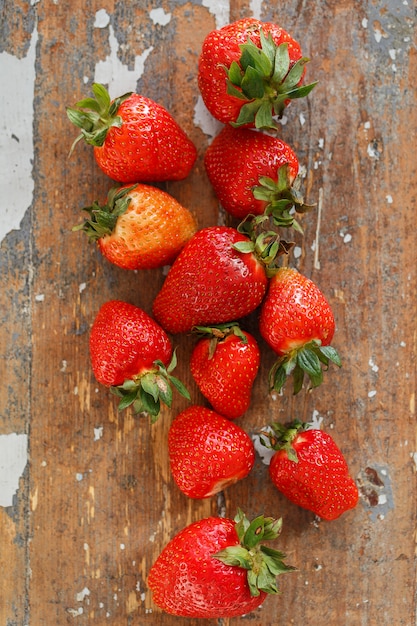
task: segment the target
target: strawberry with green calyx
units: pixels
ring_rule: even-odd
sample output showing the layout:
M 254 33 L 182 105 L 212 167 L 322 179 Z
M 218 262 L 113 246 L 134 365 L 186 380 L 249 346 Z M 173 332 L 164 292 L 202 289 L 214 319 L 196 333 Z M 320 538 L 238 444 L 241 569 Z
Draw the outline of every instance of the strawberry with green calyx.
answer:
M 212 410 L 199 405 L 192 405 L 180 413 L 173 421 L 170 428 L 168 438 L 168 448 L 171 473 L 179 489 L 188 497 L 197 499 L 208 498 L 234 484 L 248 475 L 253 467 L 255 459 L 254 445 L 248 434 L 240 427 L 226 418 Z
M 192 375 L 204 397 L 209 401 L 214 410 L 229 419 L 236 419 L 245 413 L 250 404 L 252 388 L 257 375 L 260 363 L 260 351 L 256 339 L 249 333 L 241 329 L 239 324 L 233 322 L 225 324 L 209 327 L 196 326 L 193 330 L 198 335 L 199 339 L 193 349 L 190 360 L 190 368 Z
M 101 252 L 109 261 L 122 268 L 135 270 L 156 268 L 171 264 L 185 244 L 197 230 L 196 222 L 191 212 L 166 192 L 150 185 L 138 184 L 131 186 L 113 187 L 108 194 L 107 203 L 101 206 L 98 202 L 84 209 L 90 217 L 83 223 L 73 228 L 74 231 L 81 230 L 87 234 L 90 241 L 96 242 Z
M 249 215 L 272 215 L 279 226 L 298 226 L 290 212 L 292 209 L 301 214 L 312 208 L 304 203 L 300 190 L 300 180 L 297 176 L 299 169 L 298 159 L 291 147 L 279 138 L 247 128 L 233 128 L 226 125 L 208 147 L 204 156 L 204 165 L 211 184 L 223 208 L 231 215 L 241 221 Z
M 277 127 L 274 117 L 281 117 L 285 108 L 291 100 L 307 96 L 317 83 L 303 85 L 306 64 L 309 60 L 302 55 L 299 43 L 278 25 L 268 22 L 262 22 L 254 18 L 244 18 L 209 33 L 203 43 L 198 66 L 198 83 L 201 94 L 207 108 L 214 117 L 224 123 L 230 123 L 237 126 L 253 126 L 264 129 Z
M 268 594 L 279 594 L 276 581 L 278 575 L 295 570 L 284 563 L 285 555 L 261 542 L 274 540 L 281 534 L 282 520 L 261 516 L 250 522 L 240 509 L 235 519 L 211 517 L 192 523 L 177 534 L 165 547 L 151 568 L 148 580 L 155 604 L 170 614 L 186 617 L 214 619 L 245 615 L 253 611 L 263 603 Z
M 177 362 L 170 340 L 165 332 L 145 311 L 131 304 L 117 300 L 111 300 L 102 305 L 92 325 L 89 344 L 92 367 L 96 380 L 107 387 L 121 399 L 119 405 L 120 411 L 131 405 L 135 413 L 148 413 L 153 423 L 159 417 L 161 401 L 169 407 L 172 403 L 172 384 L 182 396 L 190 399 L 189 393 L 181 382 L 171 374 Z
M 193 143 L 166 109 L 152 100 L 136 93 L 129 93 L 112 100 L 104 86 L 96 83 L 92 87 L 94 97 L 84 99 L 76 103 L 74 107 L 67 107 L 67 114 L 70 121 L 82 131 L 71 147 L 71 152 L 78 141 L 83 140 L 93 146 L 95 159 L 104 173 L 114 180 L 123 183 L 152 182 L 171 180 L 182 180 L 188 176 L 196 160 L 197 150 Z
M 345 512 L 355 507 L 358 501 L 358 489 L 355 482 L 351 477 L 345 458 L 331 436 L 319 429 L 310 428 L 308 424 L 304 424 L 296 420 L 285 426 L 277 423 L 271 424 L 271 431 L 264 433 L 266 440 L 261 437 L 261 442 L 266 446 L 276 451 L 270 462 L 269 471 L 272 481 L 279 491 L 295 504 L 313 512 L 320 517 L 328 521 L 336 519 Z
M 270 388 L 280 392 L 289 376 L 293 377 L 295 395 L 301 390 L 305 374 L 310 380 L 312 387 L 318 387 L 323 381 L 323 368 L 327 369 L 331 361 L 341 367 L 340 358 L 335 348 L 330 345 L 335 331 L 335 321 L 330 305 L 323 294 L 314 282 L 292 268 L 281 267 L 270 280 L 268 292 L 262 304 L 259 321 L 260 334 L 279 357 L 270 372 Z
M 267 266 L 274 261 L 270 253 L 259 256 L 253 252 L 251 241 L 232 227 L 222 226 L 212 226 L 200 230 L 189 240 L 173 263 L 159 292 L 154 301 L 153 316 L 164 329 L 172 334 L 190 332 L 194 326 L 211 326 L 242 318 L 256 309 L 264 298 L 268 286 Z

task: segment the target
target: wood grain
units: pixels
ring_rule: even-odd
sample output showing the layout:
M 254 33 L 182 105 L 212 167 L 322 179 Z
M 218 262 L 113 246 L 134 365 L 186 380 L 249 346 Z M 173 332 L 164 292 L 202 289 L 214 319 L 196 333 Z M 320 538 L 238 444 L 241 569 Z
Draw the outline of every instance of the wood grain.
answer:
M 320 82 L 309 98 L 289 106 L 281 135 L 296 149 L 305 172 L 304 187 L 308 201 L 318 203 L 317 209 L 303 217 L 304 237 L 297 239 L 297 256 L 290 261 L 319 284 L 333 307 L 338 324 L 334 343 L 344 360 L 342 369 L 330 368 L 321 388 L 293 397 L 289 388 L 278 398 L 268 395 L 267 374 L 274 357 L 262 341 L 263 360 L 250 409 L 239 423 L 253 436 L 271 420 L 321 418 L 344 452 L 362 495 L 357 509 L 328 524 L 285 501 L 272 486 L 260 457 L 250 477 L 216 497 L 202 502 L 188 500 L 174 487 L 165 450 L 170 419 L 188 403 L 176 395 L 172 412 L 165 409 L 157 424 L 117 411 L 114 398 L 95 382 L 89 365 L 88 338 L 90 325 L 100 305 L 110 298 L 125 299 L 149 311 L 165 276 L 161 270 L 131 273 L 112 267 L 70 227 L 81 220 L 80 208 L 105 195 L 111 182 L 96 167 L 90 147 L 79 144 L 70 160 L 67 155 L 75 135 L 64 109 L 89 93 L 97 65 L 109 56 L 118 71 L 127 71 L 137 90 L 165 105 L 197 144 L 200 156 L 188 180 L 164 185 L 168 191 L 196 213 L 201 227 L 224 220 L 203 169 L 202 159 L 210 138 L 193 117 L 198 101 L 196 75 L 198 54 L 205 35 L 216 26 L 215 16 L 202 2 L 163 2 L 166 25 L 151 20 L 152 3 L 70 0 L 5 3 L 2 11 L 2 50 L 21 58 L 26 54 L 31 33 L 37 28 L 33 172 L 35 190 L 32 204 L 19 230 L 9 232 L 0 249 L 2 290 L 0 433 L 29 433 L 29 460 L 12 507 L 0 509 L 0 563 L 7 576 L 3 577 L 0 610 L 1 624 L 48 626 L 52 624 L 158 626 L 210 624 L 220 626 L 292 624 L 389 625 L 410 626 L 416 622 L 415 591 L 416 457 L 415 414 L 416 364 L 417 239 L 415 226 L 417 117 L 412 79 L 416 75 L 415 26 L 411 3 L 389 0 L 385 3 L 339 1 L 259 3 L 261 19 L 279 22 L 299 40 L 310 59 L 307 76 Z M 166 615 L 153 605 L 146 581 L 150 566 L 167 541 L 186 524 L 212 513 L 233 516 L 240 505 L 250 517 L 260 513 L 283 517 L 284 527 L 279 544 L 298 571 L 281 578 L 281 596 L 269 598 L 261 609 L 248 616 L 226 620 L 187 620 Z M 193 339 L 176 336 L 180 364 L 176 374 L 188 385 L 195 401 L 201 401 L 186 365 Z M 252 13 L 254 3 L 230 1 L 230 21 Z M 110 16 L 107 26 L 95 26 L 98 10 Z M 141 73 L 134 62 L 151 48 Z M 258 333 L 255 314 L 246 321 L 248 329 Z

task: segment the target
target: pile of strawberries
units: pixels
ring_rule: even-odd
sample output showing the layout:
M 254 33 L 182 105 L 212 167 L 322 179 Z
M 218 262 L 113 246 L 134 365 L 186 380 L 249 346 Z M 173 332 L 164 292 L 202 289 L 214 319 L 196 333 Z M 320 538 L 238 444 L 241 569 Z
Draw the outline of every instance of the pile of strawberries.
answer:
M 198 86 L 208 111 L 225 125 L 203 155 L 206 172 L 221 205 L 238 226 L 212 226 L 199 229 L 192 213 L 154 183 L 187 178 L 198 154 L 191 140 L 162 106 L 133 92 L 112 100 L 103 85 L 93 84 L 94 98 L 86 98 L 67 110 L 69 119 L 81 130 L 79 137 L 93 146 L 98 165 L 117 185 L 110 190 L 106 204 L 87 207 L 88 218 L 73 230 L 83 230 L 108 260 L 122 268 L 138 270 L 171 266 L 154 302 L 152 317 L 136 306 L 115 299 L 104 303 L 92 325 L 90 339 L 91 362 L 95 378 L 119 397 L 119 408 L 148 414 L 153 422 L 159 417 L 161 402 L 171 408 L 173 388 L 189 400 L 191 405 L 174 418 L 169 431 L 168 450 L 172 474 L 179 489 L 190 498 L 208 498 L 248 475 L 256 462 L 254 444 L 248 434 L 234 421 L 247 411 L 262 355 L 255 337 L 241 327 L 246 317 L 257 310 L 260 334 L 278 357 L 270 372 L 270 389 L 279 392 L 291 376 L 294 393 L 300 392 L 306 379 L 316 388 L 330 364 L 340 365 L 339 355 L 331 345 L 336 323 L 326 297 L 312 281 L 287 265 L 293 243 L 282 238 L 282 232 L 301 229 L 295 215 L 310 210 L 299 193 L 298 160 L 292 148 L 276 136 L 277 121 L 290 101 L 308 95 L 316 83 L 304 84 L 306 61 L 297 42 L 279 26 L 248 17 L 207 34 L 199 59 Z M 169 613 L 188 617 L 219 618 L 246 614 L 258 607 L 269 593 L 277 593 L 276 575 L 294 569 L 284 563 L 284 554 L 262 543 L 279 536 L 282 520 L 261 515 L 251 522 L 240 509 L 234 519 L 211 517 L 191 524 L 170 541 L 152 567 L 147 580 L 156 604 Z M 290 501 L 330 521 L 357 505 L 358 491 L 339 448 L 328 434 L 295 420 L 289 424 L 274 423 L 260 436 L 264 445 L 275 451 L 269 466 L 271 480 Z M 173 374 L 177 360 L 170 336 L 192 333 L 197 337 L 190 359 L 190 371 L 208 406 L 193 404 L 186 388 Z

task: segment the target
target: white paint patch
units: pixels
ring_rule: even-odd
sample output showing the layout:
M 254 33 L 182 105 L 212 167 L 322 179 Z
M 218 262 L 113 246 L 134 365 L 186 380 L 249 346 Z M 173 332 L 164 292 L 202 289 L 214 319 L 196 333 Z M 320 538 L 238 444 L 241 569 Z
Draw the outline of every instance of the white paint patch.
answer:
M 43 302 L 45 298 L 45 295 L 43 294 L 39 294 L 35 295 L 35 301 L 38 302 Z
M 105 28 L 109 25 L 110 21 L 110 17 L 108 13 L 107 13 L 105 9 L 101 9 L 96 12 L 95 16 L 94 27 L 97 28 Z
M 271 460 L 275 453 L 275 450 L 264 445 L 261 440 L 261 436 L 257 434 L 253 434 L 252 438 L 254 445 L 256 451 L 264 464 L 268 466 L 270 464 Z M 273 432 L 271 427 L 269 425 L 262 429 L 265 433 Z M 262 439 L 267 443 L 267 437 L 263 435 Z
M 36 46 L 38 37 L 36 27 L 31 37 L 31 42 L 26 58 L 20 59 L 5 52 L 0 53 L 0 118 L 2 122 L 0 126 L 0 241 L 12 230 L 19 229 L 21 221 L 32 202 L 34 187 L 34 182 L 32 176 L 32 163 L 34 158 L 33 135 L 33 108 L 35 75 Z
M 371 357 L 368 362 L 369 365 L 372 370 L 372 371 L 377 372 L 379 371 L 379 368 L 373 360 Z
M 102 438 L 103 434 L 103 427 L 101 426 L 102 427 L 94 428 L 94 441 L 97 441 Z
M 82 293 L 86 288 L 86 283 L 84 282 L 82 283 L 80 283 L 79 288 L 79 293 Z
M 217 29 L 221 28 L 229 23 L 230 19 L 230 4 L 229 0 L 203 0 L 202 5 L 208 9 L 211 14 L 214 15 Z
M 201 129 L 204 134 L 208 136 L 210 141 L 218 134 L 223 126 L 220 122 L 213 117 L 207 109 L 201 96 L 199 96 L 196 103 L 194 111 L 194 124 Z
M 162 8 L 155 8 L 150 11 L 149 15 L 154 24 L 156 24 L 164 26 L 168 24 L 171 20 L 172 14 L 170 13 L 165 13 L 164 9 Z
M 90 595 L 90 590 L 86 587 L 76 594 L 76 599 L 79 603 L 80 602 L 84 601 L 85 598 Z
M 392 204 L 393 202 L 393 197 L 391 195 L 387 195 L 386 198 L 388 204 Z
M 250 0 L 249 7 L 250 11 L 255 19 L 261 20 L 262 16 L 262 6 L 263 0 Z
M 377 391 L 375 390 L 370 390 L 368 393 L 368 397 L 371 398 L 375 397 L 377 393 Z
M 20 434 L 12 433 L 10 434 L 0 435 L 0 506 L 7 507 L 13 505 L 13 495 L 17 492 L 19 485 L 19 480 L 22 475 L 28 460 L 28 438 L 26 434 Z
M 119 45 L 112 26 L 109 25 L 109 32 L 110 55 L 108 55 L 104 61 L 100 61 L 96 64 L 95 71 L 94 81 L 107 86 L 111 98 L 118 97 L 128 92 L 136 90 L 136 83 L 143 73 L 146 60 L 149 55 L 153 50 L 152 46 L 144 51 L 142 54 L 135 57 L 134 68 L 132 71 L 118 59 L 117 53 Z

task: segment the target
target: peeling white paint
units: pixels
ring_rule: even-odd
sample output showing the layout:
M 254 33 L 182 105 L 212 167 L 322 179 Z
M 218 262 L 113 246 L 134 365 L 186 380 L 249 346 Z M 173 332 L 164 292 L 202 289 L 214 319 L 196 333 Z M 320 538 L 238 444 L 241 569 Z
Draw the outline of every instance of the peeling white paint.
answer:
M 204 134 L 208 136 L 211 141 L 220 131 L 223 126 L 220 122 L 213 117 L 207 109 L 201 96 L 199 96 L 196 103 L 194 111 L 194 119 L 193 119 L 195 126 L 200 128 Z
M 252 14 L 254 18 L 261 20 L 262 18 L 262 8 L 263 0 L 250 0 L 249 7 L 249 9 Z
M 163 8 L 155 8 L 150 11 L 149 15 L 154 24 L 156 24 L 164 26 L 168 24 L 171 20 L 172 14 L 170 13 L 166 13 Z
M 96 12 L 95 16 L 94 27 L 97 28 L 105 28 L 109 25 L 110 21 L 110 17 L 108 13 L 107 13 L 105 9 L 101 9 Z
M 80 592 L 76 594 L 76 599 L 79 603 L 80 602 L 84 601 L 86 597 L 90 595 L 90 590 L 86 587 L 84 587 Z
M 106 85 L 112 99 L 130 91 L 135 91 L 137 82 L 143 73 L 146 60 L 149 55 L 153 50 L 153 46 L 145 50 L 142 54 L 135 57 L 134 65 L 134 69 L 131 70 L 121 62 L 117 55 L 119 45 L 112 26 L 109 24 L 109 36 L 110 54 L 104 60 L 97 63 L 95 69 L 94 82 Z
M 38 35 L 36 27 L 33 32 L 29 49 L 25 58 L 20 59 L 6 52 L 0 53 L 0 83 L 2 87 L 0 93 L 0 118 L 2 122 L 0 126 L 0 241 L 4 239 L 8 232 L 18 229 L 26 211 L 32 203 L 34 184 L 32 176 L 32 163 L 34 158 L 33 119 L 34 114 L 33 107 L 34 95 L 36 48 Z
M 94 441 L 97 441 L 102 438 L 103 434 L 103 427 L 101 426 L 102 427 L 94 428 Z
M 19 480 L 22 475 L 28 460 L 28 438 L 26 434 L 20 434 L 12 433 L 10 434 L 0 435 L 0 506 L 5 507 L 13 506 L 13 497 L 17 491 L 19 486 Z
M 208 9 L 211 14 L 215 16 L 216 28 L 218 29 L 226 25 L 230 22 L 230 4 L 229 0 L 203 0 L 202 5 Z
M 372 370 L 372 371 L 377 372 L 379 371 L 379 367 L 376 364 L 372 358 L 370 358 L 368 362 L 369 365 Z

